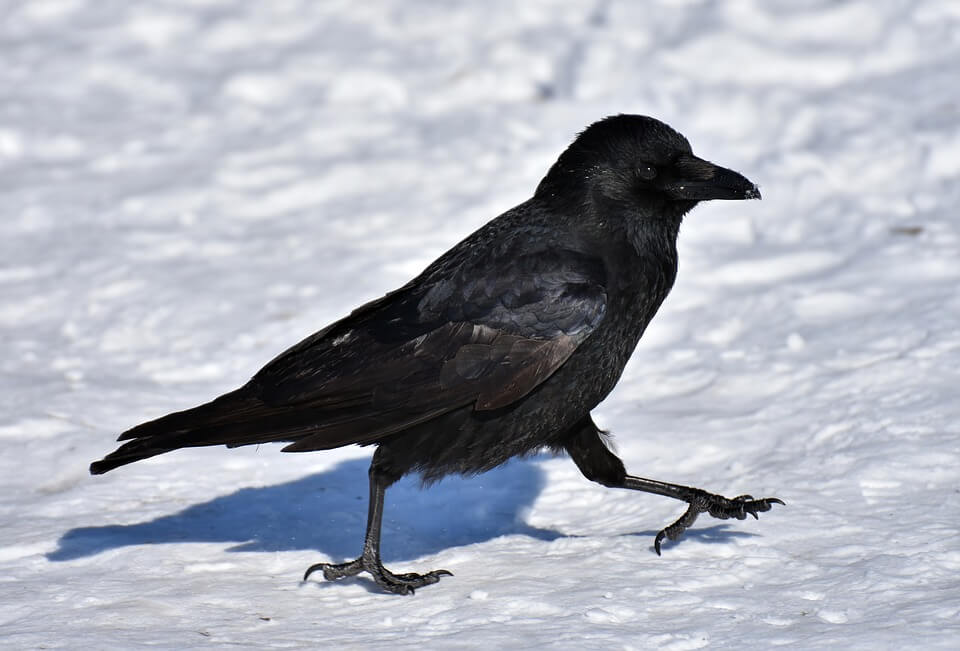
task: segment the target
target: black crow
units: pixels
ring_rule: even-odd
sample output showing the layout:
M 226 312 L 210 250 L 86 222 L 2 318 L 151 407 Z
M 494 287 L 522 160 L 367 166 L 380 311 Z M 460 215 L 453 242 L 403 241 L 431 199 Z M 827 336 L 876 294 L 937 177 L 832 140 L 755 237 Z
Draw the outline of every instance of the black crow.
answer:
M 300 452 L 329 449 L 352 444 L 377 445 L 369 471 L 370 498 L 367 526 L 361 557 L 344 564 L 319 563 L 308 568 L 303 580 L 319 569 L 328 580 L 369 572 L 382 589 L 403 595 L 439 580 L 448 570 L 395 575 L 382 566 L 379 552 L 385 489 L 404 475 L 415 471 L 428 483 L 451 473 L 470 475 L 485 472 L 515 457 L 547 448 L 568 453 L 585 476 L 604 485 L 659 494 L 685 501 L 690 507 L 680 519 L 655 536 L 656 553 L 663 538 L 676 539 L 703 512 L 724 520 L 769 510 L 780 499 L 727 498 L 698 489 L 628 475 L 621 460 L 609 450 L 590 413 L 614 387 L 644 331 L 672 287 L 677 271 L 676 241 L 682 217 L 700 201 L 715 199 L 760 199 L 759 189 L 742 175 L 694 156 L 687 140 L 669 126 L 650 117 L 618 114 L 592 124 L 560 155 L 530 199 L 489 222 L 440 257 L 406 285 L 359 308 L 277 356 L 242 387 L 201 406 L 144 423 L 120 435 L 123 445 L 89 468 L 93 474 L 183 447 L 222 445 L 232 447 L 278 441 L 289 442 L 283 451 Z

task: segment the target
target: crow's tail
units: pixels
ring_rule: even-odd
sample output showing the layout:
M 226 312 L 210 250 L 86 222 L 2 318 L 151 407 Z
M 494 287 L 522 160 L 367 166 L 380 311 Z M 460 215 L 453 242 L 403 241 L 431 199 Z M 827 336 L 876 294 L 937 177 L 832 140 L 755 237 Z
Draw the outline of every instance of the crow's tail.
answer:
M 231 447 L 299 438 L 289 426 L 294 424 L 289 417 L 283 410 L 269 407 L 243 387 L 198 407 L 170 414 L 135 427 L 123 433 L 118 440 L 127 442 L 101 460 L 93 462 L 90 466 L 91 474 L 102 474 L 120 466 L 184 447 L 226 445 Z

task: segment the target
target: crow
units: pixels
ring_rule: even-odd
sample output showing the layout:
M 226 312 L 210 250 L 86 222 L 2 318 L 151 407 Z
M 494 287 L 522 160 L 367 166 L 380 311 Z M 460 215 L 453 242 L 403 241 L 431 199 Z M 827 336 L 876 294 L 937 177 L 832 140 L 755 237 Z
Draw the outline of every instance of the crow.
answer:
M 757 186 L 738 173 L 695 156 L 686 137 L 652 117 L 622 114 L 601 119 L 581 132 L 547 172 L 530 199 L 498 216 L 449 250 L 406 285 L 364 305 L 277 356 L 242 387 L 202 405 L 138 425 L 119 436 L 124 445 L 89 467 L 92 474 L 184 447 L 288 442 L 282 451 L 299 452 L 331 449 L 351 444 L 376 445 L 369 470 L 369 510 L 362 552 L 357 559 L 343 564 L 319 563 L 308 568 L 302 580 L 319 570 L 328 581 L 367 572 L 383 590 L 404 595 L 439 580 L 448 570 L 395 574 L 383 567 L 379 550 L 385 490 L 405 474 L 418 473 L 427 484 L 454 472 L 468 476 L 488 471 L 512 458 L 547 449 L 569 454 L 585 477 L 602 485 L 654 493 L 688 503 L 684 516 L 657 534 L 654 547 L 659 556 L 662 539 L 676 540 L 702 512 L 721 519 L 754 516 L 784 502 L 776 498 L 724 497 L 695 488 L 630 476 L 590 414 L 614 387 L 641 336 L 674 284 L 678 262 L 676 242 L 682 219 L 700 200 L 761 198 Z

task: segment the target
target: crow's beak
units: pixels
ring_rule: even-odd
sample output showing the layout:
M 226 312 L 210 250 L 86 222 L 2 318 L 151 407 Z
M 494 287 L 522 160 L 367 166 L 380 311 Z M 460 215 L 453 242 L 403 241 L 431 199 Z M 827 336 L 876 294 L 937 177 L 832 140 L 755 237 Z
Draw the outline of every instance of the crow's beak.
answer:
M 663 188 L 667 195 L 674 199 L 699 201 L 717 199 L 735 200 L 752 199 L 760 199 L 761 195 L 757 186 L 740 174 L 689 154 L 678 160 L 673 167 L 674 178 L 670 179 Z

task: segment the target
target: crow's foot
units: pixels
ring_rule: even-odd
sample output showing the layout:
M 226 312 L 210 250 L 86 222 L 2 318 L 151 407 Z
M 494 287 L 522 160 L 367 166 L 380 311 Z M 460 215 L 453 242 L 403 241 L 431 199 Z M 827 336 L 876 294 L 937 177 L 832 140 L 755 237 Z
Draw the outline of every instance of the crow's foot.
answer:
M 309 567 L 302 578 L 305 582 L 314 571 L 322 570 L 325 579 L 334 580 L 349 576 L 353 576 L 365 571 L 371 574 L 377 585 L 389 592 L 397 594 L 414 594 L 415 588 L 437 583 L 442 576 L 453 576 L 448 570 L 437 570 L 422 574 L 413 573 L 395 574 L 384 568 L 379 559 L 361 557 L 353 561 L 341 564 L 321 563 L 315 564 Z
M 689 508 L 677 521 L 660 531 L 655 538 L 654 547 L 657 554 L 661 555 L 661 543 L 663 539 L 676 540 L 692 525 L 701 513 L 708 513 L 712 516 L 719 519 L 727 519 L 734 518 L 742 520 L 749 514 L 758 519 L 758 513 L 770 510 L 773 504 L 785 504 L 781 499 L 775 498 L 754 499 L 751 495 L 742 495 L 731 499 L 704 491 L 696 489 L 694 493 L 688 500 Z

